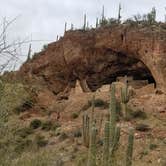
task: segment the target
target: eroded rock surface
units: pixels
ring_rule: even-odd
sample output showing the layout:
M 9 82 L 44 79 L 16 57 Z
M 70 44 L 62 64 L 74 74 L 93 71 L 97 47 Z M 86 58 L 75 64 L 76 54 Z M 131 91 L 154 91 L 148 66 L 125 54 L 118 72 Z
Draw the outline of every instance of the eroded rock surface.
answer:
M 66 32 L 64 36 L 59 41 L 49 44 L 46 50 L 43 51 L 34 56 L 33 59 L 25 63 L 18 72 L 18 75 L 25 79 L 26 81 L 34 83 L 39 83 L 40 85 L 49 89 L 56 95 L 61 92 L 68 93 L 75 85 L 77 80 L 79 80 L 84 91 L 95 90 L 105 84 L 115 81 L 118 76 L 123 76 L 125 75 L 132 76 L 136 79 L 144 80 L 145 79 L 156 83 L 157 87 L 163 91 L 166 91 L 166 29 L 162 28 L 159 26 L 151 26 L 147 27 L 126 25 L 118 25 L 109 27 L 94 29 L 86 31 L 78 30 Z

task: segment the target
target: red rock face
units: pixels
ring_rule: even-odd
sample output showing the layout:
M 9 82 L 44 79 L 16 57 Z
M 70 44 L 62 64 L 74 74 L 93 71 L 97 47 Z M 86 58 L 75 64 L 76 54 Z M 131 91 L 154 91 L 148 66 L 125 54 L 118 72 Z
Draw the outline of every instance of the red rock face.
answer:
M 90 90 L 95 90 L 103 84 L 110 83 L 115 80 L 117 76 L 131 75 L 140 79 L 154 79 L 158 88 L 166 92 L 166 29 L 159 27 L 134 27 L 127 25 L 118 25 L 109 27 L 95 29 L 87 31 L 83 31 L 79 30 L 66 32 L 63 38 L 56 42 L 49 44 L 46 50 L 38 54 L 31 60 L 23 65 L 18 72 L 18 75 L 23 77 L 26 81 L 39 84 L 46 87 L 56 94 L 63 92 L 68 92 L 71 88 L 75 86 L 76 80 L 80 80 L 82 82 L 82 86 L 85 92 L 87 88 L 84 89 L 84 82 L 86 82 Z

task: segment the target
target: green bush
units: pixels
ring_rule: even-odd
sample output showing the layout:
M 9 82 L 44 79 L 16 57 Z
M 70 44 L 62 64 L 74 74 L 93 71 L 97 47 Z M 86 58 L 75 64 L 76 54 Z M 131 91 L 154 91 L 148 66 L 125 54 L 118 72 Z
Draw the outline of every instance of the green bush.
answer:
M 77 113 L 72 113 L 71 116 L 72 119 L 74 119 L 78 118 L 79 114 Z
M 33 133 L 33 132 L 32 128 L 26 127 L 24 128 L 19 129 L 16 131 L 16 135 L 21 136 L 19 137 L 25 138 L 29 135 Z
M 62 141 L 63 141 L 68 138 L 68 135 L 64 132 L 62 132 L 59 137 L 59 140 Z
M 145 132 L 150 130 L 150 129 L 149 125 L 141 123 L 140 124 L 136 124 L 136 125 L 135 129 L 139 131 Z
M 35 140 L 36 143 L 38 147 L 43 147 L 47 145 L 48 144 L 48 140 L 46 140 L 44 136 L 38 135 L 36 135 Z
M 24 112 L 30 109 L 34 106 L 34 101 L 32 99 L 28 99 L 26 100 L 21 104 L 23 105 L 21 105 L 14 109 L 16 110 L 14 112 L 18 114 L 21 114 L 19 113 Z
M 135 110 L 137 111 L 133 111 L 129 114 L 131 114 L 132 118 L 136 118 L 145 119 L 147 118 L 147 114 L 141 110 L 139 109 Z
M 42 130 L 48 131 L 52 129 L 53 125 L 54 124 L 50 121 L 45 121 L 47 122 L 42 123 Z
M 62 126 L 57 122 L 55 122 L 52 126 L 51 130 L 56 131 L 57 127 L 58 128 Z
M 28 139 L 19 139 L 18 141 L 17 139 L 15 150 L 16 153 L 21 153 L 26 150 L 28 150 L 26 149 L 32 145 L 32 140 Z
M 94 106 L 96 107 L 100 107 L 105 108 L 103 109 L 109 108 L 109 103 L 103 100 L 98 98 L 99 99 L 95 99 L 94 102 Z M 88 109 L 92 106 L 92 102 L 94 101 L 90 100 L 82 107 L 81 111 L 84 111 Z
M 152 150 L 156 149 L 158 146 L 159 145 L 151 143 L 149 146 L 149 149 Z
M 41 120 L 37 119 L 33 119 L 35 120 L 32 120 L 30 124 L 30 128 L 35 129 L 39 128 L 40 127 L 42 123 Z

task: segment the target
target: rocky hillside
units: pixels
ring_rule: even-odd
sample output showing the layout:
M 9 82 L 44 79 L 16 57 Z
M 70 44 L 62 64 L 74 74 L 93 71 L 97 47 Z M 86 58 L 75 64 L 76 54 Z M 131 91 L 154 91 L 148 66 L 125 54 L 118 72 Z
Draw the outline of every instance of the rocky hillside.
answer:
M 23 65 L 18 73 L 19 76 L 29 82 L 40 82 L 40 84 L 44 85 L 56 95 L 63 92 L 65 94 L 70 92 L 71 88 L 75 87 L 76 80 L 80 81 L 82 87 L 85 92 L 93 91 L 105 84 L 109 84 L 114 81 L 115 81 L 118 76 L 128 75 L 140 80 L 147 79 L 151 82 L 155 82 L 158 88 L 165 92 L 166 88 L 165 80 L 166 76 L 166 62 L 165 58 L 166 48 L 166 25 L 162 23 L 158 23 L 157 25 L 146 25 L 138 24 L 134 25 L 130 23 L 126 23 L 122 24 L 117 24 L 85 31 L 83 30 L 67 31 L 63 37 L 59 41 L 49 44 L 45 50 L 37 54 L 29 61 Z
M 36 54 L 29 60 L 22 65 L 19 71 L 7 73 L 0 77 L 0 164 L 6 166 L 85 166 L 87 162 L 95 156 L 95 160 L 96 166 L 102 166 L 106 147 L 107 134 L 105 124 L 113 121 L 116 128 L 120 129 L 113 159 L 117 166 L 123 166 L 128 160 L 129 152 L 133 151 L 132 162 L 134 166 L 166 166 L 166 160 L 165 156 L 166 150 L 166 134 L 165 130 L 166 124 L 166 39 L 166 25 L 163 23 L 158 23 L 151 25 L 137 24 L 134 22 L 127 22 L 122 24 L 115 24 L 88 30 L 73 30 L 65 32 L 65 35 L 56 42 L 50 44 L 42 51 Z M 83 116 L 88 117 L 92 121 L 97 133 L 94 138 L 88 145 L 84 143 Z M 128 138 L 131 127 L 134 132 L 133 137 Z M 113 81 L 114 89 L 110 89 L 110 85 Z M 114 120 L 113 108 L 116 108 Z M 130 138 L 134 138 L 133 147 Z

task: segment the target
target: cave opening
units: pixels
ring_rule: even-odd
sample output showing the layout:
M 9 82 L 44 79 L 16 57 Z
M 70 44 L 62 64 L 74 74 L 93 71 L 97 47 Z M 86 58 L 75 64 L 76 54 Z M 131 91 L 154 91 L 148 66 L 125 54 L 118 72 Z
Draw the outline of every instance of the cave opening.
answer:
M 146 85 L 153 83 L 155 88 L 156 86 L 156 82 L 150 70 L 143 62 L 138 59 L 134 58 L 131 56 L 125 55 L 120 53 L 116 53 L 116 58 L 111 52 L 110 56 L 112 56 L 112 61 L 108 60 L 109 61 L 105 63 L 105 65 L 100 72 L 95 72 L 87 77 L 87 83 L 89 88 L 93 91 L 95 91 L 103 85 L 109 84 L 113 83 L 111 82 L 119 81 L 123 82 L 123 79 L 127 77 L 129 85 L 130 85 L 135 88 L 140 88 Z

